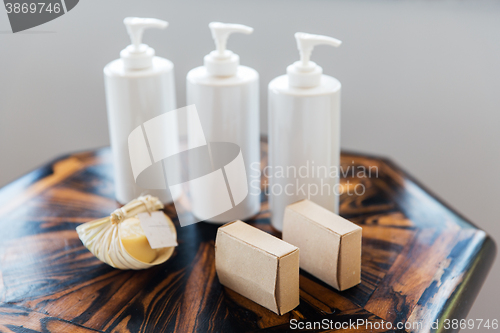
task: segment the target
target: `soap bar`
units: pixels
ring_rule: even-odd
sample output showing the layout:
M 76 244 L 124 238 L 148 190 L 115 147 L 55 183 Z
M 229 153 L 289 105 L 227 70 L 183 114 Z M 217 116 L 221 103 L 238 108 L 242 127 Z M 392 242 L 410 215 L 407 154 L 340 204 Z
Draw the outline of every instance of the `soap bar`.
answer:
M 280 315 L 289 312 L 299 305 L 299 249 L 267 233 L 240 221 L 234 221 L 219 228 L 216 236 L 215 255 L 216 270 L 220 283 L 259 304 Z
M 133 217 L 125 220 L 119 226 L 119 231 L 121 242 L 126 251 L 133 257 L 142 262 L 151 263 L 155 259 L 157 254 L 157 250 L 151 248 L 147 238 L 142 227 L 141 226 L 140 221 L 137 217 Z
M 298 247 L 300 251 L 300 267 L 324 282 L 341 291 L 353 287 L 361 282 L 361 250 L 362 228 L 332 212 L 308 200 L 301 200 L 286 207 L 284 217 L 283 240 Z

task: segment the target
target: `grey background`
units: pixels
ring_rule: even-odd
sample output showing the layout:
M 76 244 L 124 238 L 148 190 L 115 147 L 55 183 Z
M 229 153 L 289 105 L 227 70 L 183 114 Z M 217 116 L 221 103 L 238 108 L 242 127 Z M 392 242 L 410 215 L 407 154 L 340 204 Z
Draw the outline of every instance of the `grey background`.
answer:
M 318 47 L 312 59 L 323 66 L 325 72 L 338 78 L 343 84 L 342 107 L 342 148 L 390 157 L 466 216 L 500 240 L 498 192 L 500 185 L 499 125 L 500 121 L 500 1 L 429 1 L 425 0 L 387 1 L 323 1 L 172 1 L 88 0 L 80 2 L 69 14 L 23 33 L 12 35 L 5 10 L 0 10 L 0 171 L 0 185 L 5 184 L 60 154 L 108 145 L 108 137 L 102 71 L 106 63 L 116 58 L 129 41 L 122 21 L 125 16 L 157 17 L 169 21 L 170 25 L 165 31 L 147 31 L 144 41 L 156 49 L 157 54 L 173 61 L 176 67 L 178 106 L 185 106 L 185 75 L 192 68 L 201 64 L 203 56 L 212 50 L 213 45 L 207 25 L 211 21 L 242 23 L 256 28 L 253 35 L 231 36 L 228 48 L 240 54 L 242 63 L 257 69 L 261 73 L 262 131 L 266 132 L 266 87 L 271 78 L 285 73 L 286 66 L 299 58 L 293 34 L 298 31 L 330 35 L 344 41 L 340 48 Z M 498 311 L 500 266 L 497 261 L 468 318 L 500 319 Z

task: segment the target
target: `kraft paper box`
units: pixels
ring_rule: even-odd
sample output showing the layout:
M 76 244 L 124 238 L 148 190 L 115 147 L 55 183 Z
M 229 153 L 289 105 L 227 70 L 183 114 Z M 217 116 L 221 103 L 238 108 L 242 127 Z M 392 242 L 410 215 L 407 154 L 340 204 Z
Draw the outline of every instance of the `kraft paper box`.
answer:
M 299 249 L 267 233 L 240 221 L 236 221 L 224 225 L 218 229 L 215 248 L 216 271 L 221 284 L 280 315 L 290 311 L 299 305 Z
M 302 200 L 288 206 L 285 210 L 283 232 L 283 240 L 298 247 L 300 251 L 300 267 L 324 282 L 341 291 L 353 287 L 361 282 L 361 250 L 362 228 L 324 208 L 308 200 Z

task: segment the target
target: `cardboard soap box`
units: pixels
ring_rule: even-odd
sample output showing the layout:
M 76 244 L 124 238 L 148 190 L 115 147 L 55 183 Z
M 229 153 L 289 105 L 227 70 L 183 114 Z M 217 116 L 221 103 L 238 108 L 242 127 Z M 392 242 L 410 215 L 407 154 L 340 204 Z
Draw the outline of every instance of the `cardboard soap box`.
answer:
M 361 250 L 362 228 L 332 212 L 308 200 L 302 200 L 288 206 L 285 210 L 283 232 L 283 240 L 298 247 L 300 251 L 300 267 L 311 274 L 340 291 L 353 287 L 361 282 Z
M 216 237 L 215 252 L 216 270 L 220 283 L 225 286 L 280 315 L 287 313 L 299 305 L 299 249 L 267 233 L 240 221 L 234 221 L 219 228 Z

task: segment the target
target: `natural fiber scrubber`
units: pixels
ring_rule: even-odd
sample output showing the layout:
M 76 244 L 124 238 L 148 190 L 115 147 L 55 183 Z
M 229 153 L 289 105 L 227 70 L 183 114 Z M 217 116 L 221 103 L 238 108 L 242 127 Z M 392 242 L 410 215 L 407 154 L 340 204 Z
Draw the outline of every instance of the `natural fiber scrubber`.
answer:
M 152 249 L 150 246 L 138 219 L 136 215 L 140 213 L 151 212 L 162 209 L 163 205 L 157 198 L 149 196 L 140 197 L 132 201 L 121 208 L 116 210 L 108 217 L 85 223 L 77 227 L 76 230 L 82 242 L 97 258 L 115 268 L 122 269 L 132 269 L 136 270 L 149 268 L 153 266 L 158 265 L 168 260 L 174 251 L 174 247 L 169 247 L 157 249 Z M 167 217 L 171 231 L 176 237 L 176 232 L 175 227 L 171 220 Z

